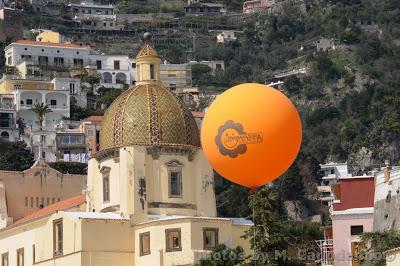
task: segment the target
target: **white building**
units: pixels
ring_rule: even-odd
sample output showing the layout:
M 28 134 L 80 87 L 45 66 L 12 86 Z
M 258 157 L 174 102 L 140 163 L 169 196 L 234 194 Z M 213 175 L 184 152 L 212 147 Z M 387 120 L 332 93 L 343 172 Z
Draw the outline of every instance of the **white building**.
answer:
M 73 20 L 77 22 L 81 28 L 95 29 L 102 30 L 113 30 L 120 29 L 116 22 L 116 18 L 117 19 L 113 5 L 102 5 L 86 3 L 74 4 L 72 3 L 68 5 L 68 10 L 71 15 Z
M 16 67 L 20 64 L 26 61 L 34 65 L 46 66 L 50 66 L 62 68 L 69 67 L 82 67 L 89 62 L 88 59 L 92 51 L 90 47 L 69 43 L 54 43 L 25 40 L 18 40 L 8 45 L 5 49 L 6 65 Z
M 135 84 L 135 60 L 131 58 L 126 55 L 90 55 L 90 69 L 95 70 L 100 77 L 101 81 L 98 87 L 117 88 L 123 88 L 124 85 L 131 85 Z
M 235 31 L 223 31 L 217 35 L 217 43 L 223 43 L 233 41 L 237 39 L 237 37 L 235 35 Z
M 320 200 L 328 205 L 334 200 L 334 196 L 331 190 L 331 185 L 337 183 L 340 178 L 347 177 L 351 177 L 352 175 L 347 163 L 339 163 L 331 162 L 329 163 L 320 165 L 321 168 L 320 171 L 322 175 L 321 184 L 317 188 L 320 195 Z
M 22 78 L 38 78 L 42 79 L 43 77 L 54 76 L 54 72 L 66 72 L 83 69 L 92 70 L 100 76 L 101 80 L 101 86 L 107 87 L 122 88 L 124 84 L 134 84 L 135 78 L 135 64 L 134 59 L 130 58 L 126 55 L 101 55 L 92 50 L 89 46 L 85 46 L 69 43 L 56 43 L 21 40 L 12 43 L 5 48 L 6 66 L 15 67 L 15 74 Z
M 23 140 L 32 148 L 36 159 L 40 155 L 48 161 L 57 161 L 56 133 L 60 124 L 64 119 L 68 119 L 70 115 L 70 106 L 72 97 L 76 98 L 76 103 L 80 106 L 86 106 L 86 93 L 81 90 L 81 84 L 80 79 L 74 78 L 55 78 L 51 80 L 36 80 L 22 79 L 8 75 L 4 75 L 0 82 L 0 134 L 3 139 L 13 141 L 18 139 Z M 45 119 L 43 123 L 42 131 L 40 131 L 40 124 L 37 115 L 31 110 L 35 105 L 43 103 L 49 106 L 51 112 L 45 115 Z M 43 149 L 38 149 L 40 145 Z
M 16 117 L 16 113 L 15 106 L 13 100 L 13 94 L 0 94 L 0 136 L 1 140 L 6 141 L 15 141 L 18 137 L 18 131 Z

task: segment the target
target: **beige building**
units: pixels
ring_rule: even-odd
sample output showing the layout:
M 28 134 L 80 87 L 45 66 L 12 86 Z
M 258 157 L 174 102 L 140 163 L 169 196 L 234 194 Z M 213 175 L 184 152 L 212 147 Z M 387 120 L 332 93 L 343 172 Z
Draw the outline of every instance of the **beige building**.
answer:
M 81 124 L 80 129 L 85 135 L 85 141 L 88 151 L 89 157 L 91 157 L 100 150 L 100 137 L 101 123 L 103 119 L 103 116 L 91 116 L 81 121 Z
M 0 255 L 7 259 L 8 265 L 117 265 L 121 266 L 144 265 L 155 266 L 192 265 L 209 254 L 217 244 L 224 244 L 230 247 L 242 246 L 248 255 L 250 251 L 249 242 L 242 237 L 252 226 L 252 222 L 239 218 L 221 218 L 217 217 L 213 180 L 213 170 L 206 160 L 200 146 L 200 140 L 197 124 L 191 113 L 173 93 L 161 85 L 160 76 L 160 58 L 150 46 L 146 45 L 137 55 L 137 85 L 122 93 L 111 105 L 104 116 L 100 133 L 100 149 L 89 162 L 86 196 L 87 203 L 86 212 L 66 210 L 29 220 L 17 226 L 12 226 L 0 232 Z
M 63 174 L 52 168 L 42 161 L 37 161 L 31 168 L 21 172 L 15 171 L 0 171 L 0 229 L 5 227 L 20 219 L 37 211 L 44 207 L 80 194 L 84 188 L 86 183 L 86 176 L 78 175 Z

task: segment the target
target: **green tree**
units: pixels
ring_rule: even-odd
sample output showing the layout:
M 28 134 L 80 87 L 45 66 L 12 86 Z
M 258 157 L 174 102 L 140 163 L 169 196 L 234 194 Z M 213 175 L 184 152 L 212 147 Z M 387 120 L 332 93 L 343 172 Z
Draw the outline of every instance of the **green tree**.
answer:
M 212 69 L 208 66 L 203 64 L 196 64 L 192 65 L 192 76 L 194 84 L 198 85 L 205 84 L 210 83 L 208 82 L 212 79 L 211 77 L 211 73 Z
M 59 171 L 64 174 L 73 174 L 86 175 L 87 173 L 87 164 L 83 163 L 75 162 L 51 162 L 53 163 L 49 163 L 49 166 Z
M 49 108 L 49 106 L 43 103 L 36 103 L 32 109 L 30 110 L 35 113 L 39 121 L 39 123 L 40 131 L 41 131 L 43 126 L 43 122 L 45 119 L 46 114 L 47 114 L 53 111 Z
M 108 108 L 111 104 L 124 90 L 121 90 L 113 88 L 108 88 L 102 87 L 98 89 L 98 95 L 99 93 L 98 100 L 98 104 L 103 108 L 101 109 Z
M 34 158 L 32 153 L 27 147 L 26 143 L 23 141 L 12 142 L 8 142 L 0 141 L 0 170 L 22 171 L 27 169 L 31 167 L 34 162 Z

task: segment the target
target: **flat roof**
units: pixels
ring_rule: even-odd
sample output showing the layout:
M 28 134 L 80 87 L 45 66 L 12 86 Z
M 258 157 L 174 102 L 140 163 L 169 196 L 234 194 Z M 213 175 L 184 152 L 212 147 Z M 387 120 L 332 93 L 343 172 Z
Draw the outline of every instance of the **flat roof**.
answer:
M 24 45 L 41 46 L 45 46 L 58 47 L 65 48 L 84 49 L 90 49 L 90 47 L 71 43 L 67 42 L 60 43 L 42 42 L 35 41 L 29 40 L 18 40 L 14 42 L 9 45 L 15 44 Z

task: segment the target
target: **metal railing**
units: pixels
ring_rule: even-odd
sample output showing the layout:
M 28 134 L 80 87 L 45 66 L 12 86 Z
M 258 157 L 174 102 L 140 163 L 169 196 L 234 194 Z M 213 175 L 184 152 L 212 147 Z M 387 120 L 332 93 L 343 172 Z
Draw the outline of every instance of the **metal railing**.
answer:
M 321 260 L 321 266 L 324 266 L 333 265 L 334 254 L 333 243 L 333 239 L 326 239 L 322 240 L 317 240 L 315 241 L 319 248 L 320 248 Z

